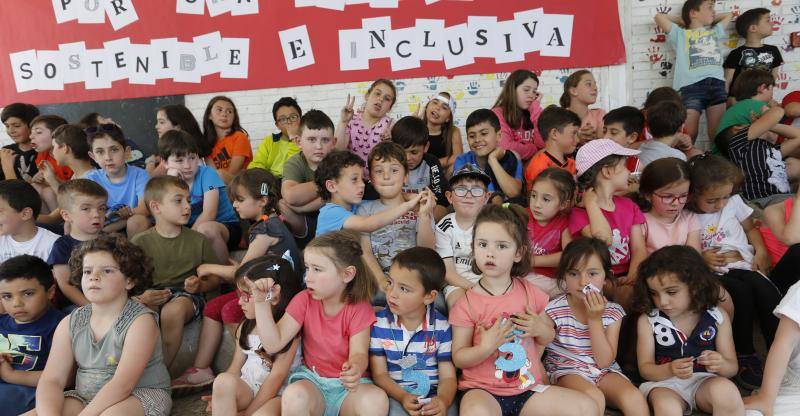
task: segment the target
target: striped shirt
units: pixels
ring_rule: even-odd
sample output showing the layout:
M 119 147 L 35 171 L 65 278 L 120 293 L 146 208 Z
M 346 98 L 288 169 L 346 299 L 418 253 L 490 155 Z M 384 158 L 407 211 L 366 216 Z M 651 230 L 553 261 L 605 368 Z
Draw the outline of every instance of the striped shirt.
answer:
M 728 155 L 732 162 L 744 171 L 744 181 L 741 192 L 745 199 L 750 200 L 763 198 L 778 194 L 783 194 L 791 192 L 785 165 L 780 150 L 780 146 L 759 138 L 748 140 L 748 129 L 743 129 L 731 137 L 728 146 Z
M 388 307 L 376 314 L 377 320 L 371 330 L 370 355 L 386 357 L 389 376 L 402 387 L 414 387 L 415 383 L 403 380 L 401 362 L 404 356 L 411 356 L 416 357 L 418 368 L 428 375 L 433 391 L 438 383 L 438 361 L 451 361 L 451 351 L 452 335 L 450 326 L 446 318 L 429 305 L 426 315 L 426 319 L 413 332 L 405 329 L 400 323 L 397 316 L 392 313 Z

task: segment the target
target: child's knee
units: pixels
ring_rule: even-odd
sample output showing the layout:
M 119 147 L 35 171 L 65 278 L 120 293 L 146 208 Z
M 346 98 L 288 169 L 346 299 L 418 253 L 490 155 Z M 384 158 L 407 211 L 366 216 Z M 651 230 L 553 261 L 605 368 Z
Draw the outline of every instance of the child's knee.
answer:
M 210 239 L 222 239 L 221 224 L 214 221 L 209 221 L 196 225 L 195 230 L 201 233 Z
M 223 372 L 218 375 L 214 380 L 213 385 L 213 393 L 229 393 L 235 391 L 235 389 L 239 379 L 240 378 L 229 373 Z
M 372 384 L 363 384 L 358 387 L 363 390 L 359 395 L 359 399 L 357 404 L 358 408 L 365 410 L 365 415 L 384 415 L 388 413 L 389 409 L 389 402 L 388 397 L 384 390 Z
M 281 395 L 281 404 L 282 410 L 290 414 L 306 412 L 310 407 L 313 396 L 311 390 L 312 387 L 300 382 L 296 382 L 288 385 Z
M 735 384 L 726 378 L 720 377 L 715 377 L 706 382 L 709 383 L 708 390 L 708 396 L 715 410 L 720 409 L 737 409 L 743 406 L 740 393 Z

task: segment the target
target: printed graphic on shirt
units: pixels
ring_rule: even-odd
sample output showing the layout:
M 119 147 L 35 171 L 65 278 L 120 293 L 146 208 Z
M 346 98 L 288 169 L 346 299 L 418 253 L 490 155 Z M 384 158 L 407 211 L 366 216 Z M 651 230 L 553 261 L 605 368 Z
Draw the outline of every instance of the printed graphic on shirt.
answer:
M 722 65 L 722 56 L 718 44 L 716 30 L 712 29 L 700 29 L 698 30 L 690 30 L 686 32 L 686 48 L 688 52 L 689 60 L 689 68 L 694 69 L 702 66 L 715 65 Z
M 35 367 L 38 357 L 32 354 L 27 353 L 41 351 L 42 343 L 42 337 L 37 335 L 26 335 L 10 334 L 6 337 L 0 333 L 0 353 L 12 355 L 12 364 L 17 370 L 24 371 L 30 371 Z
M 619 264 L 629 257 L 629 242 L 630 238 L 628 236 L 622 237 L 620 230 L 616 228 L 612 230 L 612 244 L 609 248 L 612 264 L 615 265 Z
M 781 193 L 789 193 L 791 189 L 789 184 L 788 177 L 786 170 L 786 166 L 782 158 L 780 151 L 776 148 L 772 148 L 769 152 L 766 160 L 766 164 L 769 168 L 770 172 L 770 178 L 766 181 L 773 185 Z
M 720 229 L 717 224 L 708 224 L 702 232 L 701 239 L 702 246 L 703 250 L 707 250 L 715 247 L 726 239 L 727 235 L 724 229 Z
M 228 169 L 232 158 L 227 148 L 223 147 L 217 155 L 213 159 L 214 166 L 218 169 Z
M 498 380 L 511 384 L 519 383 L 519 390 L 526 390 L 536 382 L 535 377 L 530 371 L 532 364 L 530 360 L 527 356 L 525 345 L 531 342 L 531 338 L 521 338 L 522 332 L 517 329 L 512 332 L 513 338 L 508 342 L 502 345 L 498 349 L 499 355 L 495 362 L 496 369 L 495 376 Z
M 739 62 L 739 66 L 748 69 L 756 69 L 768 71 L 772 70 L 775 58 L 772 53 L 766 52 L 759 53 L 752 49 L 743 49 L 741 55 Z

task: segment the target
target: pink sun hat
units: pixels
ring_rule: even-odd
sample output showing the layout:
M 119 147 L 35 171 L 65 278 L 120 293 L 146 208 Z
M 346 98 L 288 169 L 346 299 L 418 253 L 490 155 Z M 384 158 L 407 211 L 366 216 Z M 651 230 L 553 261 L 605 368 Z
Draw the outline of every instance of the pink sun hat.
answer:
M 610 139 L 596 139 L 588 142 L 578 149 L 575 160 L 576 160 L 577 177 L 580 176 L 605 157 L 612 155 L 627 156 L 632 156 L 640 154 L 640 150 L 630 149 L 622 146 Z

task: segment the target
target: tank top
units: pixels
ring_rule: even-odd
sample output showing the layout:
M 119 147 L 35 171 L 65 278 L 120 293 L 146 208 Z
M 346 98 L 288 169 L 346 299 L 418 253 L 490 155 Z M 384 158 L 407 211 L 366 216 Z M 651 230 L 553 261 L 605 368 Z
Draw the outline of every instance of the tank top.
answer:
M 440 159 L 446 156 L 446 149 L 443 136 L 440 132 L 440 134 L 434 135 L 429 134 L 429 147 L 427 153 L 431 154 L 435 156 Z
M 717 327 L 723 320 L 723 316 L 716 307 L 705 311 L 701 314 L 697 324 L 690 334 L 684 334 L 681 330 L 674 326 L 670 319 L 662 312 L 657 309 L 653 310 L 648 316 L 648 320 L 651 326 L 655 343 L 655 354 L 656 364 L 665 364 L 677 359 L 689 357 L 699 357 L 704 350 L 716 350 Z M 706 371 L 704 366 L 694 361 L 694 371 Z

